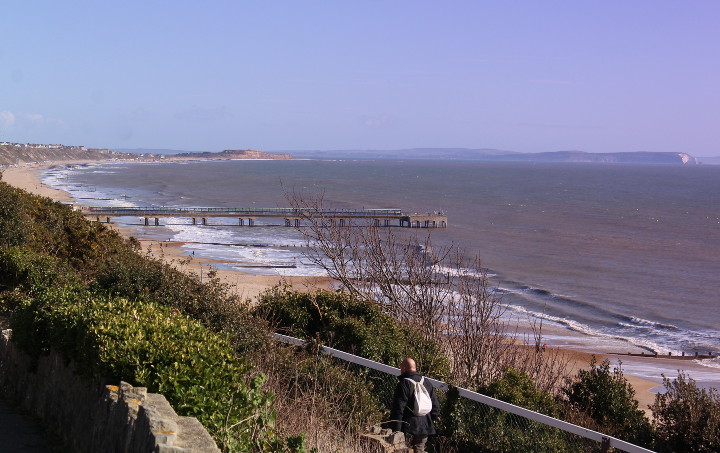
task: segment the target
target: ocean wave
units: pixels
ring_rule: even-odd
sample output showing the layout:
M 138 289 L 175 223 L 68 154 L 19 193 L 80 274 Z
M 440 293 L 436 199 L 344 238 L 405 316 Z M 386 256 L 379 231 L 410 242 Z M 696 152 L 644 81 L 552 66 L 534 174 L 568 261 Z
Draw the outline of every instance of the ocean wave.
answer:
M 299 276 L 323 276 L 327 273 L 317 265 L 303 261 L 301 248 L 305 244 L 296 231 L 291 229 L 265 228 L 258 226 L 251 228 L 225 228 L 217 226 L 204 226 L 185 224 L 171 224 L 164 227 L 173 234 L 170 240 L 184 243 L 183 248 L 196 256 L 213 259 L 226 262 L 226 267 L 248 273 L 268 275 Z
M 435 265 L 432 269 L 439 274 L 455 276 L 461 276 L 479 278 L 492 278 L 497 275 L 489 273 L 477 271 L 476 269 L 472 269 L 463 267 L 458 268 L 454 268 L 447 266 Z
M 658 322 L 637 317 L 633 316 L 628 317 L 630 324 L 627 325 L 636 326 L 646 326 L 651 328 L 655 328 L 671 330 L 676 330 L 680 329 L 677 326 L 670 324 Z
M 514 306 L 510 306 L 511 309 L 521 314 L 549 321 L 565 327 L 573 331 L 592 337 L 601 338 L 605 338 L 623 341 L 640 348 L 645 349 L 651 352 L 672 352 L 677 355 L 679 351 L 673 351 L 661 345 L 655 341 L 645 338 L 607 332 L 572 319 L 529 310 L 524 307 Z
M 703 366 L 716 369 L 720 369 L 720 357 L 710 359 L 706 359 L 694 360 L 694 362 Z
M 554 292 L 548 289 L 527 285 L 513 281 L 501 281 L 499 289 L 505 292 L 522 295 L 538 296 L 538 297 L 574 303 L 583 303 L 572 296 Z

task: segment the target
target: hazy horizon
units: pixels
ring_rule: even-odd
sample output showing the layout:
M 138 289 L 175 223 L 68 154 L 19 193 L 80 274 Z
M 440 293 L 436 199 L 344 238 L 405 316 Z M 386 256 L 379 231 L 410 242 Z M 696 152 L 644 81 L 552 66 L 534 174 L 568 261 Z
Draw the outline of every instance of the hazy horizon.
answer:
M 9 0 L 2 7 L 5 34 L 0 49 L 0 141 L 50 143 L 115 148 L 206 150 L 245 148 L 264 150 L 386 150 L 420 148 L 488 148 L 526 153 L 577 150 L 589 152 L 683 152 L 700 157 L 720 156 L 720 93 L 716 81 L 720 72 L 715 21 L 720 14 L 720 4 L 710 0 L 681 4 L 667 0 L 599 3 L 517 1 L 510 3 L 463 0 L 449 4 L 400 0 L 392 3 L 311 1 L 304 0 L 249 3 L 226 0 L 202 4 L 180 1 L 101 3 L 86 1 L 62 3 Z

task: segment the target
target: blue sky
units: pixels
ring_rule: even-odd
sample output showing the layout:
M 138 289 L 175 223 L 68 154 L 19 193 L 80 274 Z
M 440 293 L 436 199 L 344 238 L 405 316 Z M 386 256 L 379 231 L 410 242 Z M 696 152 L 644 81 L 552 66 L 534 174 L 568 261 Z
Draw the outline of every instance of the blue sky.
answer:
M 4 0 L 0 6 L 0 140 L 125 148 L 168 148 L 194 150 L 245 148 L 265 150 L 308 149 L 391 149 L 421 147 L 493 148 L 525 152 L 579 149 L 591 152 L 682 151 L 698 156 L 720 156 L 720 1 L 449 1 L 311 0 L 215 1 L 127 1 L 121 2 Z

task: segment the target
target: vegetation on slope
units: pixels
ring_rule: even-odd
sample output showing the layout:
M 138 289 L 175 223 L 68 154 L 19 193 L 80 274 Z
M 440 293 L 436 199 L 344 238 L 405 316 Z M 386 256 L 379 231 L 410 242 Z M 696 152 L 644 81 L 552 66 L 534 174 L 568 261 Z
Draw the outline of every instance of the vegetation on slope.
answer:
M 0 311 L 12 315 L 13 337 L 20 347 L 33 356 L 47 353 L 51 347 L 59 351 L 85 375 L 102 382 L 123 380 L 165 394 L 180 414 L 199 417 L 224 451 L 304 451 L 302 438 L 279 439 L 273 429 L 275 415 L 271 404 L 273 395 L 262 388 L 265 377 L 240 356 L 240 351 L 264 340 L 263 331 L 247 321 L 247 313 L 240 302 L 236 300 L 218 283 L 202 284 L 165 263 L 139 255 L 135 244 L 102 225 L 89 222 L 68 206 L 15 189 L 0 182 Z

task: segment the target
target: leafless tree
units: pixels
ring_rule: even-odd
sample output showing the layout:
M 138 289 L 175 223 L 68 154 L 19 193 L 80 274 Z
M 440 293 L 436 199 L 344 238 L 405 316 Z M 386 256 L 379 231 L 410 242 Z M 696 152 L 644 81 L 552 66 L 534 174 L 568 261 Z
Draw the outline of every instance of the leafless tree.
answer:
M 354 296 L 381 304 L 385 311 L 397 319 L 414 327 L 427 338 L 436 338 L 444 328 L 444 322 L 448 314 L 448 300 L 452 293 L 450 289 L 454 277 L 440 274 L 437 269 L 451 254 L 452 247 L 434 248 L 429 235 L 421 240 L 415 235 L 396 234 L 392 229 L 378 226 L 372 221 L 353 222 L 345 220 L 345 226 L 339 226 L 338 219 L 324 215 L 323 195 L 307 197 L 293 193 L 288 196 L 288 200 L 302 220 L 301 230 L 305 235 L 307 243 L 306 257 L 312 262 L 326 270 L 330 277 L 340 282 L 344 288 Z
M 437 247 L 432 244 L 430 233 L 421 238 L 415 233 L 379 226 L 374 221 L 350 223 L 347 219 L 341 227 L 339 220 L 327 214 L 323 194 L 316 195 L 288 192 L 286 198 L 301 220 L 299 230 L 303 232 L 307 241 L 305 255 L 310 261 L 321 267 L 355 297 L 380 304 L 386 312 L 398 320 L 417 329 L 425 338 L 437 342 L 445 351 L 453 364 L 452 377 L 455 384 L 472 387 L 484 385 L 502 376 L 508 366 L 527 373 L 546 388 L 553 387 L 560 379 L 558 365 L 562 362 L 554 353 L 541 354 L 541 325 L 532 324 L 534 348 L 519 340 L 516 327 L 513 331 L 505 316 L 507 309 L 499 293 L 490 283 L 479 256 L 468 258 L 454 246 Z
M 502 319 L 508 308 L 502 304 L 501 297 L 489 283 L 487 273 L 482 268 L 480 261 L 476 258 L 471 265 L 466 267 L 458 266 L 455 271 L 457 274 L 456 293 L 450 302 L 449 333 L 443 337 L 446 350 L 451 352 L 453 364 L 453 381 L 459 385 L 472 388 L 489 383 L 502 375 L 503 367 L 513 356 L 516 348 L 515 333 L 510 331 L 507 323 Z

